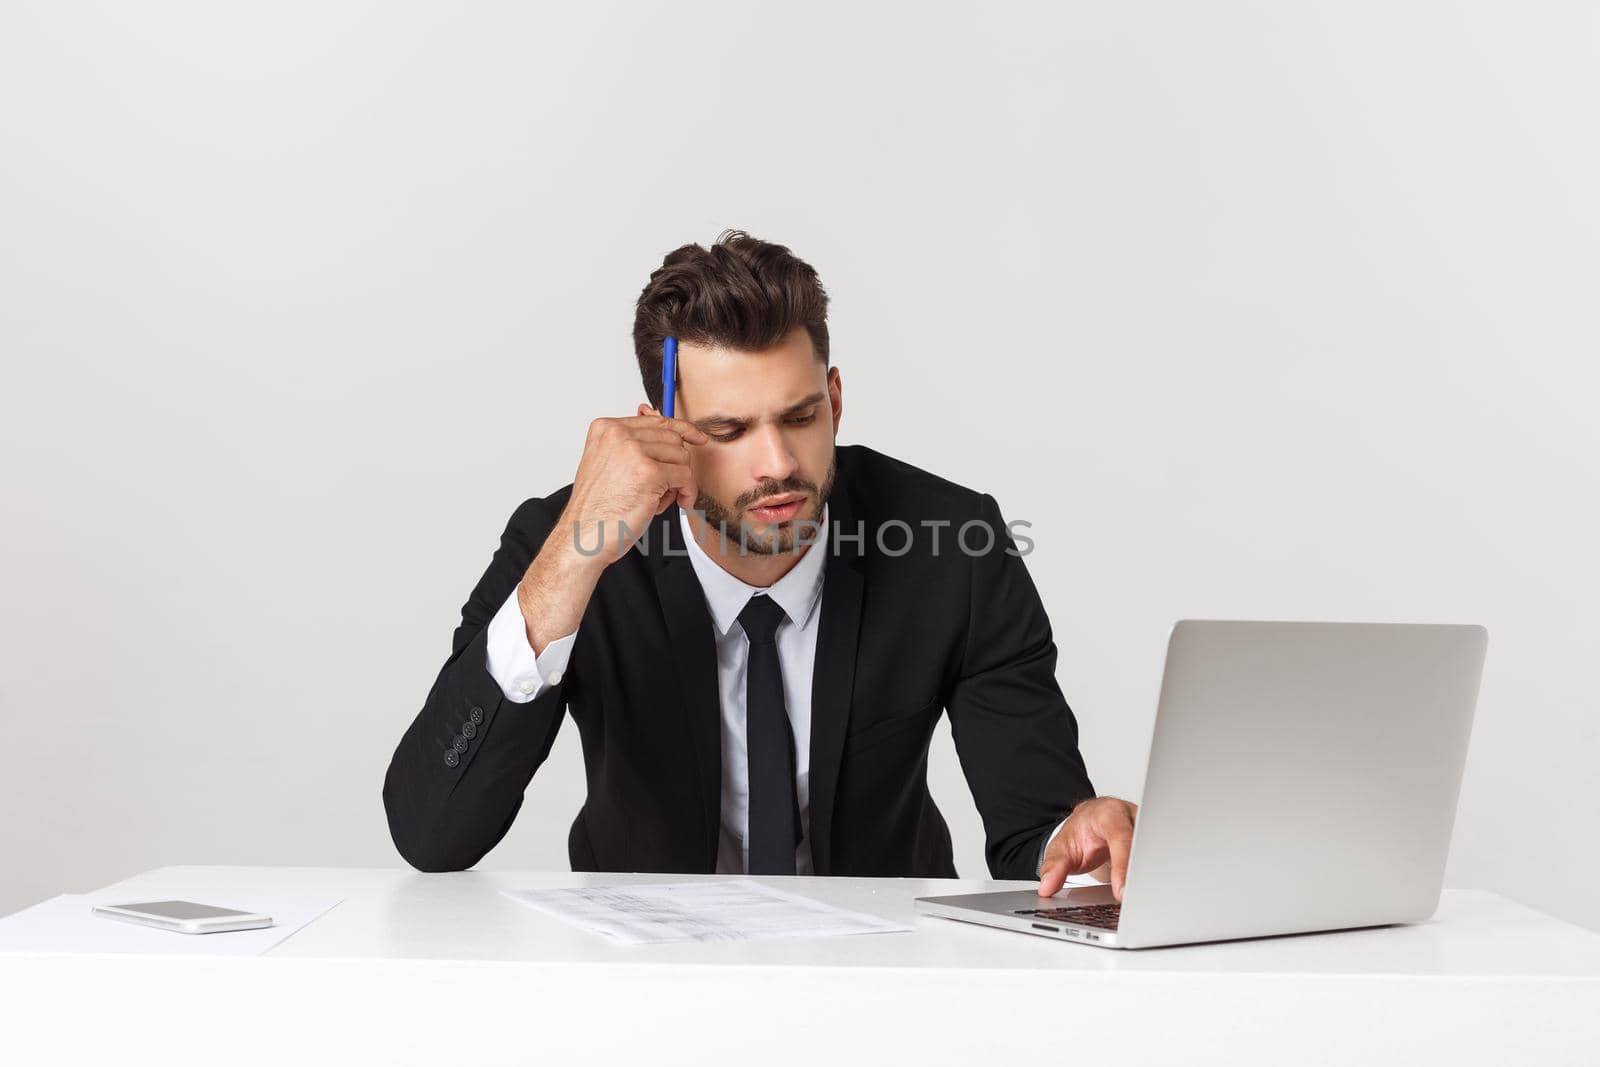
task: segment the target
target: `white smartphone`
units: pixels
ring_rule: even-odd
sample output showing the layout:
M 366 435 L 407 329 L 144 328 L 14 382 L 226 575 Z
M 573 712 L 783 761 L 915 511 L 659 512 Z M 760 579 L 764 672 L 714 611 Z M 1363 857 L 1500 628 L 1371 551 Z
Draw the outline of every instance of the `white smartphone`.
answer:
M 95 915 L 191 934 L 261 928 L 273 925 L 272 917 L 262 914 L 235 910 L 187 901 L 166 900 L 118 905 L 96 904 L 91 909 Z

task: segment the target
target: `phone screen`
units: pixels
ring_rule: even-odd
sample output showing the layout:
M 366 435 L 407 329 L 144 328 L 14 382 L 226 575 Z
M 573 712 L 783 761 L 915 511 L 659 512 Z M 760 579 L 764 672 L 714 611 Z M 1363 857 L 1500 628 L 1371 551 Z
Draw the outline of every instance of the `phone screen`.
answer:
M 116 905 L 121 908 L 177 920 L 199 919 L 247 915 L 251 913 L 185 901 L 170 900 L 162 901 Z

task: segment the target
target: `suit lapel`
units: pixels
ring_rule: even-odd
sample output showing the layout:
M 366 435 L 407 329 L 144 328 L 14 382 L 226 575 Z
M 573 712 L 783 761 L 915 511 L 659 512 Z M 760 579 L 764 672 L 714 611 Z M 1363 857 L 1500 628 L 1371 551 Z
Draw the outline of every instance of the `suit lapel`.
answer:
M 673 667 L 679 687 L 685 728 L 691 740 L 697 781 L 702 798 L 706 873 L 715 872 L 721 807 L 721 715 L 713 625 L 702 590 L 687 557 L 677 506 L 671 506 L 652 527 L 648 549 L 655 572 L 655 583 L 673 653 Z

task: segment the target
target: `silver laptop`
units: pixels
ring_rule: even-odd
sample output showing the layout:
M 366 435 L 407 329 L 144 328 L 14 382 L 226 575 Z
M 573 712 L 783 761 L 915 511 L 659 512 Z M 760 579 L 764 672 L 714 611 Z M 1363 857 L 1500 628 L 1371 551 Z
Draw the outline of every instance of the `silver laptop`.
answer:
M 1030 890 L 917 898 L 922 913 L 1110 948 L 1137 948 L 1425 921 L 1438 905 L 1487 641 L 1481 626 L 1184 620 L 1171 632 L 1145 784 L 1120 906 L 1107 886 L 1071 886 L 1049 899 Z

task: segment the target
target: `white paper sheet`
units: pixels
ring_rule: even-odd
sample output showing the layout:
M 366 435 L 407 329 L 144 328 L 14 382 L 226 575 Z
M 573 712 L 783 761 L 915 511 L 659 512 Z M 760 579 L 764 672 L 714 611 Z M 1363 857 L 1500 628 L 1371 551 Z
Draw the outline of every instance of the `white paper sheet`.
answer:
M 507 896 L 582 929 L 602 934 L 628 945 L 692 941 L 734 941 L 912 931 L 912 927 L 867 914 L 842 909 L 746 879 L 580 888 L 501 891 Z
M 208 890 L 191 892 L 163 891 L 154 894 L 130 892 L 61 895 L 0 919 L 0 954 L 64 953 L 217 956 L 254 956 L 264 953 L 336 905 L 343 899 L 324 896 L 249 894 Z M 93 904 L 123 904 L 175 899 L 270 915 L 275 924 L 258 929 L 191 934 L 149 927 L 92 914 Z

